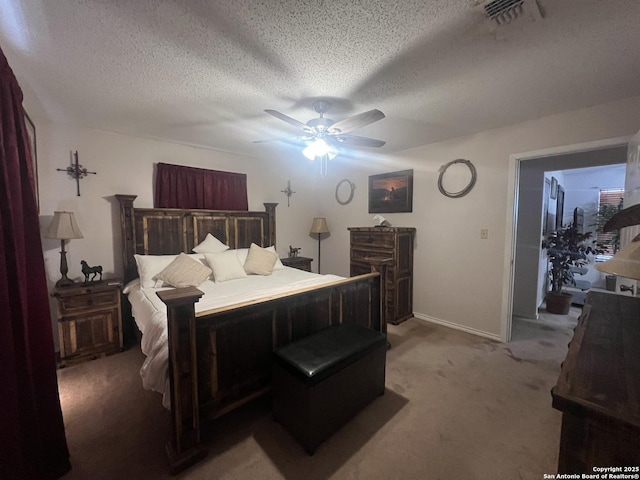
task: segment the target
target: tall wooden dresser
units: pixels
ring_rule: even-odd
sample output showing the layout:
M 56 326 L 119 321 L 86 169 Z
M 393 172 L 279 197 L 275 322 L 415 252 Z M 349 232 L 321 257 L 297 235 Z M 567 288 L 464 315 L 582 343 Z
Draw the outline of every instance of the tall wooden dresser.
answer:
M 385 318 L 389 323 L 398 324 L 413 316 L 413 260 L 414 240 L 416 229 L 411 227 L 350 227 L 350 275 L 353 276 L 370 272 L 371 267 L 364 259 L 368 257 L 383 258 L 390 258 L 392 262 L 387 269 L 386 294 L 385 298 L 386 302 Z
M 591 291 L 588 296 L 572 340 L 556 386 L 552 389 L 553 407 L 563 412 L 558 465 L 558 473 L 575 474 L 593 474 L 595 467 L 620 467 L 619 473 L 627 474 L 629 478 L 636 478 L 640 471 L 640 326 L 640 298 Z

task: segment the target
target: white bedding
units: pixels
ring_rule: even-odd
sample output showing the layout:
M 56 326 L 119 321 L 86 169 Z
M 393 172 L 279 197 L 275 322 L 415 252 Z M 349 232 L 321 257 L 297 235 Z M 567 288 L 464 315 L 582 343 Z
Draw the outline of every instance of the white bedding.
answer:
M 140 371 L 144 388 L 162 393 L 164 407 L 170 408 L 168 369 L 168 353 L 166 307 L 155 293 L 169 288 L 141 288 L 139 284 L 128 287 L 128 297 L 132 307 L 132 312 L 137 325 L 142 333 L 141 350 L 147 356 Z M 250 275 L 244 278 L 218 283 L 208 280 L 198 287 L 205 294 L 195 305 L 196 314 L 216 308 L 253 300 L 290 291 L 333 282 L 344 278 L 333 275 L 320 275 L 287 267 L 280 270 L 274 270 L 272 274 L 267 276 L 257 275 Z

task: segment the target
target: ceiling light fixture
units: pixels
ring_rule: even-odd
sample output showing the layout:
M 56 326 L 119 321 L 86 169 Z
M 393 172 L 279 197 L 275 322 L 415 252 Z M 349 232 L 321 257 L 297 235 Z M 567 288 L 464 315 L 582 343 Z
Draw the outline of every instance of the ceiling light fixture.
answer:
M 316 138 L 313 142 L 308 145 L 303 151 L 304 156 L 310 160 L 314 161 L 317 157 L 320 161 L 320 176 L 325 177 L 328 175 L 328 161 L 336 157 L 339 151 L 334 146 L 329 144 L 321 138 Z
M 330 145 L 324 140 L 320 138 L 317 138 L 303 150 L 303 154 L 310 160 L 315 160 L 315 158 L 320 158 L 324 156 L 328 156 L 330 160 L 336 157 L 338 153 L 338 151 L 334 146 Z

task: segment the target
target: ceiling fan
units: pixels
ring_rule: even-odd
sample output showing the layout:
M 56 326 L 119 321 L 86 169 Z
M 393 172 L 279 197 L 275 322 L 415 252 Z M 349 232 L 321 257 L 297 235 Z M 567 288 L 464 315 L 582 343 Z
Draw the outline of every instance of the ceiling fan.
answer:
M 296 140 L 304 142 L 308 145 L 303 152 L 310 159 L 327 155 L 332 158 L 337 155 L 336 145 L 341 144 L 354 146 L 375 147 L 382 147 L 387 142 L 380 140 L 354 135 L 350 133 L 386 117 L 380 110 L 374 109 L 336 122 L 323 116 L 331 106 L 331 102 L 324 100 L 318 100 L 313 103 L 313 108 L 321 117 L 309 120 L 306 124 L 275 110 L 263 110 L 269 114 L 303 131 L 298 137 L 280 138 L 254 141 L 254 143 L 263 143 L 273 141 L 279 141 Z

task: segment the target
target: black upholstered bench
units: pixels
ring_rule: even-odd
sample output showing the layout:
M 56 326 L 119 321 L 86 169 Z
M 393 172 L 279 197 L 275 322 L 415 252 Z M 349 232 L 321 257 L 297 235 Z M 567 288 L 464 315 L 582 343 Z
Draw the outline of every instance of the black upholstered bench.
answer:
M 384 333 L 356 325 L 341 325 L 331 327 L 274 351 L 273 374 L 273 415 L 310 454 L 314 453 L 319 444 L 345 424 L 376 397 L 384 393 L 387 342 Z

